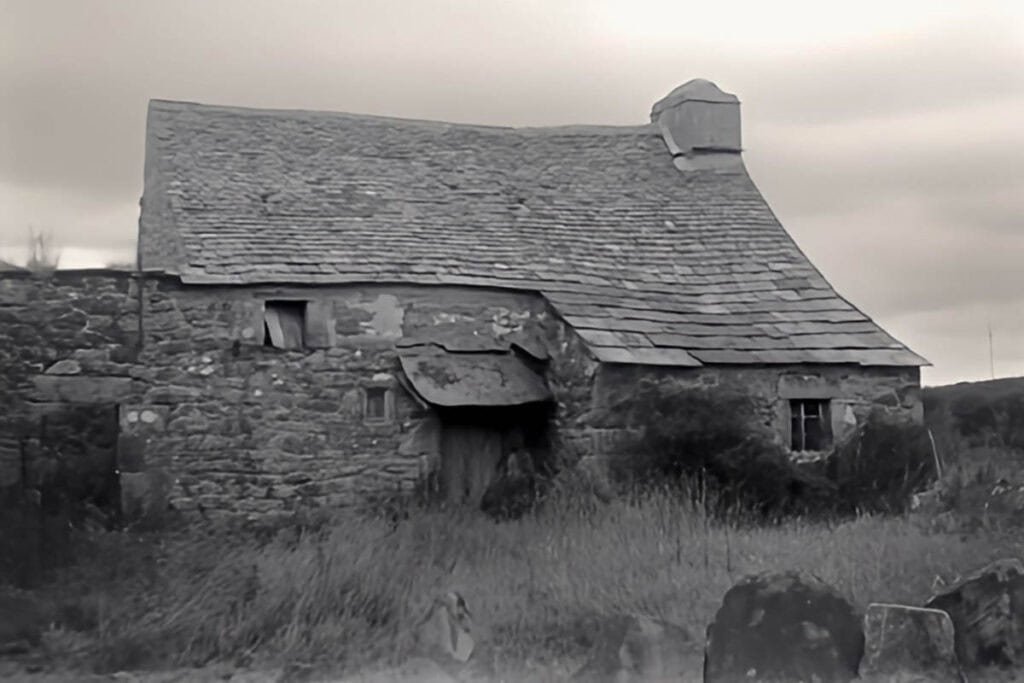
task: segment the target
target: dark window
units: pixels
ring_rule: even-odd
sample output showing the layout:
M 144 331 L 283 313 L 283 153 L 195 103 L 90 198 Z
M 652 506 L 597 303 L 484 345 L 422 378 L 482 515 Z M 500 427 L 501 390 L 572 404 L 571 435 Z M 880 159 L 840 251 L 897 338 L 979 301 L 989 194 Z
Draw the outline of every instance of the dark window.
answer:
M 387 388 L 383 387 L 370 387 L 365 390 L 364 420 L 372 422 L 385 422 L 390 419 L 389 400 L 389 392 Z
M 832 442 L 831 426 L 828 400 L 812 399 L 800 399 L 790 401 L 791 417 L 792 451 L 820 451 L 829 448 Z
M 304 335 L 306 312 L 306 301 L 267 301 L 265 305 L 264 322 L 264 345 L 282 349 L 299 349 L 304 347 Z

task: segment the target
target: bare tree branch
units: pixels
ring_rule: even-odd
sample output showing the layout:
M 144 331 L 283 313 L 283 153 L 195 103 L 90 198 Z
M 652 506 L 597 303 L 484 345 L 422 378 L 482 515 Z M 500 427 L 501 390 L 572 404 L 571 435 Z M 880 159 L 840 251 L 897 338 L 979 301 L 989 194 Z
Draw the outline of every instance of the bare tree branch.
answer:
M 56 270 L 59 264 L 61 253 L 59 248 L 55 246 L 51 234 L 47 232 L 37 232 L 29 226 L 29 253 L 26 268 L 33 272 L 40 273 L 48 273 Z

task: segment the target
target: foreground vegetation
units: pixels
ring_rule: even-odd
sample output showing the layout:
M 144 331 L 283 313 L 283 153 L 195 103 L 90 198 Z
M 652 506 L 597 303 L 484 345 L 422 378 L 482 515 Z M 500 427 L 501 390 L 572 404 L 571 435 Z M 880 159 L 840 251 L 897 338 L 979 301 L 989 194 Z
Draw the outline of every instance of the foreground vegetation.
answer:
M 540 504 L 518 518 L 497 523 L 485 515 L 379 505 L 368 511 L 351 511 L 260 527 L 172 527 L 150 532 L 73 529 L 59 519 L 30 529 L 31 518 L 7 518 L 0 532 L 0 608 L 11 581 L 30 587 L 27 610 L 13 620 L 42 624 L 42 659 L 57 666 L 105 671 L 201 666 L 215 662 L 257 668 L 303 663 L 341 673 L 401 660 L 413 650 L 412 632 L 434 596 L 454 588 L 466 598 L 486 646 L 481 654 L 498 671 L 520 671 L 530 662 L 555 675 L 573 670 L 592 643 L 602 616 L 638 611 L 679 624 L 691 633 L 697 669 L 705 631 L 727 590 L 741 577 L 754 572 L 795 569 L 812 573 L 839 589 L 861 610 L 872 600 L 921 604 L 938 588 L 998 557 L 1024 555 L 1023 514 L 1011 505 L 1003 516 L 993 515 L 992 486 L 998 479 L 1021 480 L 1024 456 L 1004 440 L 967 442 L 946 403 L 929 410 L 931 434 L 870 421 L 838 454 L 854 467 L 797 472 L 773 445 L 741 431 L 742 403 L 723 411 L 720 397 L 676 396 L 666 401 L 654 390 L 638 412 L 650 425 L 618 469 L 618 496 L 597 495 L 581 469 L 556 479 Z M 945 512 L 906 512 L 907 496 L 933 478 L 940 469 Z
M 298 660 L 344 670 L 401 658 L 410 650 L 410 630 L 435 594 L 453 588 L 464 594 L 500 668 L 527 660 L 566 661 L 586 652 L 597 617 L 621 611 L 640 611 L 680 623 L 694 635 L 696 651 L 725 591 L 743 574 L 772 569 L 798 569 L 812 572 L 841 590 L 862 609 L 870 601 L 924 602 L 938 580 L 949 580 L 992 558 L 1021 550 L 1008 535 L 931 533 L 909 517 L 862 517 L 832 525 L 799 522 L 767 527 L 708 520 L 699 507 L 681 503 L 679 497 L 652 493 L 637 501 L 618 500 L 593 509 L 566 495 L 521 520 L 497 524 L 481 516 L 457 517 L 442 513 L 422 514 L 396 524 L 364 516 L 337 517 L 316 526 L 287 526 L 260 537 L 231 530 L 151 536 L 103 532 L 82 540 L 79 561 L 59 574 L 42 595 L 54 606 L 55 623 L 43 638 L 49 660 L 104 670 L 200 665 L 219 660 L 252 667 Z

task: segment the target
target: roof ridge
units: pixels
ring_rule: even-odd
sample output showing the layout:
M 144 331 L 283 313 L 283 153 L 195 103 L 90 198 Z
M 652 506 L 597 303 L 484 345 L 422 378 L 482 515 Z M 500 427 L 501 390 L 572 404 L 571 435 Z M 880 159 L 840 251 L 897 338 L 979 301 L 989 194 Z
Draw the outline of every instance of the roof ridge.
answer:
M 346 119 L 354 121 L 379 121 L 442 130 L 451 129 L 514 133 L 530 136 L 543 135 L 622 135 L 644 133 L 657 133 L 657 127 L 651 123 L 624 125 L 596 124 L 567 124 L 548 126 L 508 126 L 413 118 L 341 111 L 292 108 L 271 108 L 202 103 L 191 101 L 151 98 L 149 102 L 149 110 L 164 112 L 199 111 L 218 112 L 243 116 L 292 117 L 298 115 L 326 119 Z

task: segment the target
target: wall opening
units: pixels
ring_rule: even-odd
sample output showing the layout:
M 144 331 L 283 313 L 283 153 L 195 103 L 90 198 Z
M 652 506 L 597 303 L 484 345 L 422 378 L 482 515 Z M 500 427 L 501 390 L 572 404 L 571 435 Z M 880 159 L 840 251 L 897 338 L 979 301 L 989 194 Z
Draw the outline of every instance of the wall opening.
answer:
M 517 406 L 440 408 L 438 412 L 441 422 L 440 470 L 437 474 L 439 491 L 443 499 L 451 504 L 479 507 L 490 486 L 508 476 L 531 477 L 553 474 L 550 422 L 552 406 L 546 403 L 534 403 Z
M 830 401 L 826 399 L 792 399 L 790 403 L 791 449 L 797 452 L 826 450 L 831 447 L 833 439 L 831 426 Z
M 69 522 L 97 524 L 111 529 L 120 522 L 120 487 L 117 462 L 117 448 L 119 429 L 119 414 L 117 404 L 76 404 L 68 403 L 49 410 L 39 416 L 34 433 L 24 440 L 21 451 L 21 488 L 33 492 L 43 515 L 68 517 Z
M 265 303 L 264 320 L 264 345 L 280 349 L 300 349 L 305 347 L 305 336 L 307 305 L 307 301 L 281 300 L 270 300 Z
M 364 388 L 364 406 L 363 415 L 365 423 L 378 424 L 385 424 L 393 421 L 394 411 L 394 400 L 393 393 L 390 388 L 381 386 L 373 386 Z

